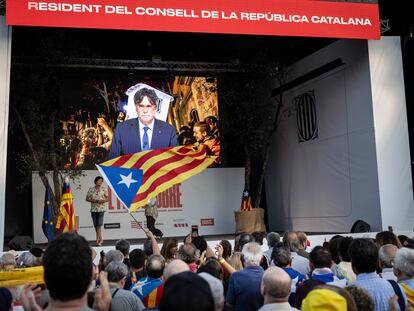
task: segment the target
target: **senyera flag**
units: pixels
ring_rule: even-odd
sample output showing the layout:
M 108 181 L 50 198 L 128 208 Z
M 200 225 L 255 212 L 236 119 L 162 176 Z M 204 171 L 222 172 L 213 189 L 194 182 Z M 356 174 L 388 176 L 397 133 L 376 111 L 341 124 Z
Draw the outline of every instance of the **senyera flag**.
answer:
M 207 155 L 205 146 L 197 144 L 183 146 L 171 147 L 155 150 L 150 150 L 128 155 L 124 155 L 110 160 L 96 166 L 117 197 L 130 212 L 146 205 L 149 199 L 153 198 L 163 191 L 201 172 L 213 163 L 216 157 Z
M 59 214 L 56 225 L 56 229 L 60 232 L 69 232 L 75 229 L 74 207 L 73 204 L 73 196 L 70 187 L 69 179 L 65 178 L 63 185 L 61 200 Z

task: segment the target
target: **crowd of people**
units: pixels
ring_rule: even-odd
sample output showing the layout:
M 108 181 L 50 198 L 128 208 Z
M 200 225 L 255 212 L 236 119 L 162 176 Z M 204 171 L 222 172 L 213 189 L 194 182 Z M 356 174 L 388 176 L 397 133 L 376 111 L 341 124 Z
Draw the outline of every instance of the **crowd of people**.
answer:
M 42 265 L 44 270 L 44 285 L 30 284 L 8 288 L 0 288 L 0 311 L 22 308 L 26 310 L 97 310 L 101 311 L 164 310 L 391 310 L 410 310 L 414 305 L 414 241 L 406 236 L 397 236 L 389 231 L 379 232 L 375 239 L 365 238 L 355 238 L 337 235 L 321 245 L 314 246 L 309 252 L 309 243 L 305 232 L 288 231 L 281 237 L 277 232 L 235 235 L 234 246 L 227 240 L 223 240 L 212 250 L 204 237 L 190 234 L 181 242 L 174 238 L 164 238 L 162 248 L 149 230 L 143 248 L 130 249 L 130 243 L 126 240 L 117 241 L 114 249 L 99 254 L 99 264 L 95 265 L 96 252 L 83 237 L 75 233 L 64 233 L 51 242 L 44 252 L 38 248 L 19 254 L 8 252 L 3 254 L 0 260 L 1 271 Z M 266 237 L 267 246 L 262 244 Z

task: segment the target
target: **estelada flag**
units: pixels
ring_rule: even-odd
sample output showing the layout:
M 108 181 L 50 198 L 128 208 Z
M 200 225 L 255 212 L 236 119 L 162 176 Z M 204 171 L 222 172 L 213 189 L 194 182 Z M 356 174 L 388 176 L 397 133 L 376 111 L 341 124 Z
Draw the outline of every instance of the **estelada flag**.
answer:
M 97 165 L 98 169 L 109 186 L 121 202 L 132 212 L 147 204 L 149 199 L 153 198 L 165 190 L 201 172 L 215 161 L 216 156 L 208 156 L 204 145 L 197 144 L 191 145 L 171 147 L 154 150 L 149 150 L 133 154 L 118 157 Z
M 250 193 L 249 192 L 246 188 L 243 192 L 242 197 L 241 205 L 240 210 L 243 211 L 250 211 L 252 209 Z
M 59 214 L 56 225 L 56 229 L 61 232 L 68 232 L 74 230 L 75 221 L 74 217 L 73 196 L 70 188 L 70 184 L 68 178 L 64 178 L 61 201 L 60 206 Z

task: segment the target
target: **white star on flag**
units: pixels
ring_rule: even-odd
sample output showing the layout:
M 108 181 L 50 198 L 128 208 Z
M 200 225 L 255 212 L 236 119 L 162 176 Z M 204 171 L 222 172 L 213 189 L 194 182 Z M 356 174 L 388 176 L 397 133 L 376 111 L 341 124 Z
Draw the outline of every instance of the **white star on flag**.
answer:
M 130 185 L 133 183 L 139 182 L 138 181 L 133 179 L 132 176 L 132 172 L 127 176 L 120 174 L 120 176 L 122 180 L 118 182 L 119 186 L 121 184 L 125 184 L 129 190 Z

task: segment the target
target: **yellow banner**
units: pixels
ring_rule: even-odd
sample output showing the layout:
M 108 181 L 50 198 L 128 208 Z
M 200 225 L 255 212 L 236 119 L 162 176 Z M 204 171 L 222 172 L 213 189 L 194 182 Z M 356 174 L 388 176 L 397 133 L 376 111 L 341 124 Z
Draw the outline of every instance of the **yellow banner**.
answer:
M 22 285 L 27 284 L 44 284 L 44 276 L 43 278 L 44 269 L 42 265 L 37 267 L 25 268 L 19 269 L 15 269 L 7 271 L 3 270 L 0 271 L 0 287 L 6 287 Z

